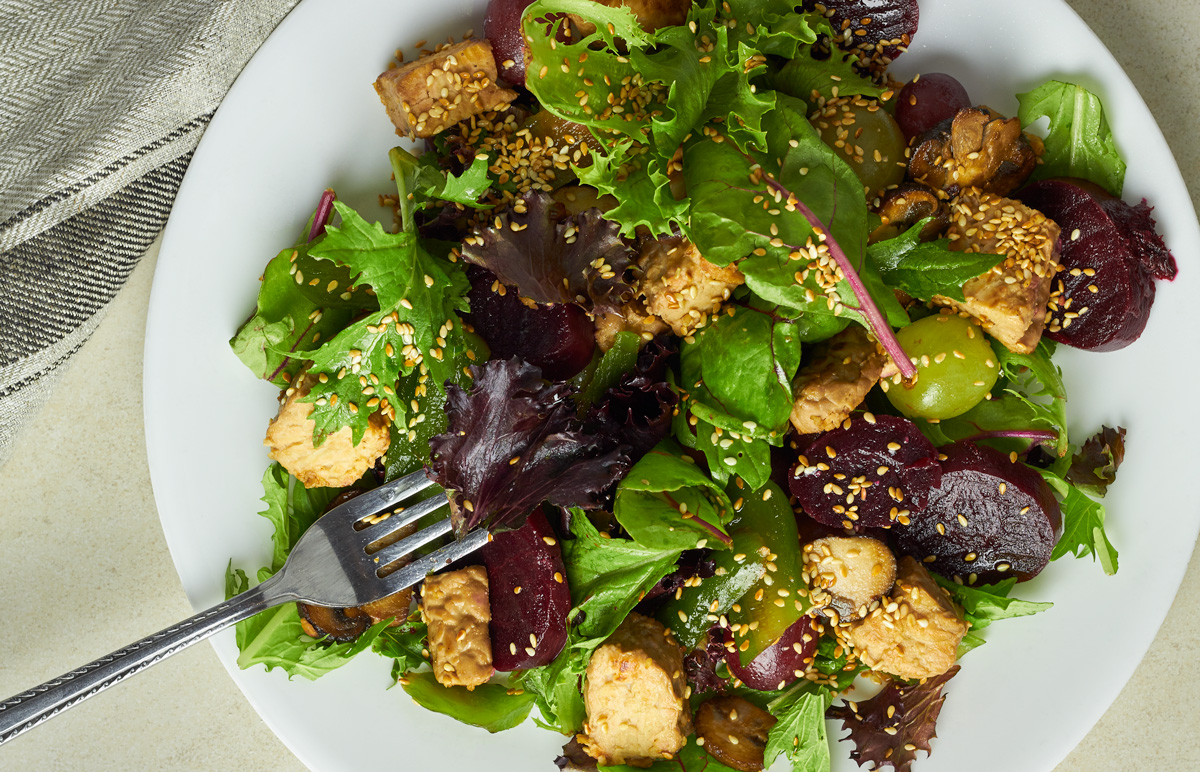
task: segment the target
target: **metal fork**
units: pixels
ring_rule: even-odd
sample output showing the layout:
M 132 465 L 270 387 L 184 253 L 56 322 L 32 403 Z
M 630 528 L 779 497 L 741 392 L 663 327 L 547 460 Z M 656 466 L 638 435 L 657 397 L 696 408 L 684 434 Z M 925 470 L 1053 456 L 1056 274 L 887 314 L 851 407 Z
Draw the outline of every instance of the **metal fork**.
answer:
M 249 590 L 188 619 L 0 703 L 0 745 L 132 675 L 237 622 L 269 608 L 292 600 L 330 607 L 351 607 L 377 600 L 418 583 L 428 575 L 483 546 L 490 536 L 481 528 L 388 574 L 385 568 L 453 530 L 449 517 L 389 545 L 386 537 L 447 505 L 446 496 L 438 495 L 407 507 L 406 502 L 433 484 L 422 472 L 417 472 L 350 499 L 319 518 L 302 536 L 282 568 L 273 576 Z

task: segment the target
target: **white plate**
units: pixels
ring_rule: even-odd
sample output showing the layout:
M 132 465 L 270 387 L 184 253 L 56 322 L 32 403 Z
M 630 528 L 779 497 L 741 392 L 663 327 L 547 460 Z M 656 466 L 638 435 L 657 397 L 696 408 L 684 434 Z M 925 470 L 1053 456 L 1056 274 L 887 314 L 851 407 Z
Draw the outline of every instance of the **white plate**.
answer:
M 1088 28 L 1061 0 L 1016 0 L 994 3 L 925 0 L 916 45 L 895 67 L 898 76 L 940 70 L 958 75 L 976 100 L 1012 115 L 1017 94 L 1054 75 L 1074 79 L 1102 93 L 1119 144 L 1129 162 L 1126 199 L 1148 198 L 1180 266 L 1180 279 L 1162 285 L 1145 337 L 1121 352 L 1097 355 L 1061 350 L 1069 388 L 1071 425 L 1081 436 L 1104 423 L 1129 427 L 1127 459 L 1108 501 L 1111 537 L 1122 553 L 1120 573 L 1107 578 L 1092 561 L 1060 560 L 1018 594 L 1057 604 L 1048 614 L 1000 623 L 986 632 L 990 643 L 969 655 L 950 687 L 932 758 L 917 765 L 921 772 L 958 770 L 1049 771 L 1073 748 L 1114 699 L 1151 643 L 1181 580 L 1200 527 L 1200 504 L 1181 482 L 1193 479 L 1200 457 L 1194 437 L 1180 432 L 1200 369 L 1186 342 L 1200 323 L 1194 298 L 1200 295 L 1200 233 L 1185 185 L 1157 126 L 1126 75 Z M 326 186 L 368 214 L 375 210 L 374 195 L 390 188 L 386 151 L 397 141 L 371 86 L 394 48 L 479 28 L 482 0 L 428 2 L 305 0 L 280 26 L 241 75 L 207 131 L 184 181 L 160 253 L 148 318 L 144 380 L 147 445 L 157 506 L 182 583 L 197 609 L 221 600 L 226 562 L 253 570 L 269 559 L 269 525 L 258 516 L 261 474 L 268 461 L 261 443 L 267 419 L 275 412 L 274 387 L 254 380 L 225 344 L 254 305 L 258 279 L 267 260 L 293 241 Z M 399 689 L 387 691 L 389 664 L 368 654 L 314 683 L 236 667 L 232 633 L 213 643 L 223 663 L 268 725 L 313 770 L 432 769 L 548 770 L 562 738 L 529 725 L 493 736 L 415 707 Z M 836 770 L 852 770 L 847 744 L 836 744 Z

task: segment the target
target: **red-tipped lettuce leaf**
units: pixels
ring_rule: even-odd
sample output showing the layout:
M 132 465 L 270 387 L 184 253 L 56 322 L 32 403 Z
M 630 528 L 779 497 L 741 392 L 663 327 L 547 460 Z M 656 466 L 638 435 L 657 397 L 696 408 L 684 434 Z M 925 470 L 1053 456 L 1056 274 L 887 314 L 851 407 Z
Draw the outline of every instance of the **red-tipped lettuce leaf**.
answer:
M 930 740 L 936 737 L 936 722 L 945 699 L 941 689 L 961 669 L 956 664 L 944 674 L 913 685 L 892 681 L 874 697 L 862 702 L 832 707 L 826 714 L 830 719 L 842 719 L 844 727 L 850 730 L 849 738 L 856 746 L 850 757 L 861 766 L 872 764 L 877 770 L 889 765 L 897 772 L 909 772 L 919 750 L 931 753 Z
M 1124 457 L 1124 442 L 1126 430 L 1120 427 L 1114 429 L 1104 425 L 1099 433 L 1089 438 L 1074 456 L 1066 476 L 1067 481 L 1084 491 L 1102 497 L 1107 491 L 1108 486 L 1115 481 L 1115 475 Z
M 618 384 L 604 393 L 590 411 L 586 423 L 589 429 L 597 433 L 616 437 L 620 444 L 628 446 L 631 460 L 635 461 L 644 455 L 668 435 L 674 411 L 679 403 L 679 395 L 666 380 L 667 361 L 676 351 L 675 344 L 665 336 L 660 336 L 646 345 L 639 354 L 634 370 L 624 375 Z
M 431 477 L 448 491 L 457 530 L 463 533 L 479 525 L 501 530 L 520 528 L 529 512 L 544 501 L 563 507 L 595 508 L 605 491 L 629 470 L 629 458 L 610 439 L 583 432 L 567 385 L 547 383 L 538 368 L 514 358 L 471 367 L 473 385 L 469 392 L 447 383 L 448 431 L 431 439 Z
M 578 303 L 591 310 L 616 310 L 633 298 L 633 289 L 624 279 L 624 270 L 631 265 L 632 251 L 619 235 L 619 226 L 603 218 L 598 209 L 589 209 L 577 215 L 567 216 L 564 208 L 544 192 L 530 192 L 523 197 L 524 213 L 511 209 L 496 217 L 492 224 L 463 241 L 462 255 L 467 261 L 488 269 L 503 283 L 517 288 L 521 296 L 539 303 Z

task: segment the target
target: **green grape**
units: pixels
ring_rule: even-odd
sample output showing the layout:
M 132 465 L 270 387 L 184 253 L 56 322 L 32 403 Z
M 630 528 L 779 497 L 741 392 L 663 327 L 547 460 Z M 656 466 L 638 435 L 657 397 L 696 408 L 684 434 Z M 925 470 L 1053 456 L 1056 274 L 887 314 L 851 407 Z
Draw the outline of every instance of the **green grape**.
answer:
M 858 96 L 831 99 L 813 116 L 812 121 L 824 142 L 835 150 L 853 169 L 871 197 L 903 181 L 906 169 L 905 149 L 906 143 L 903 133 L 896 122 L 876 100 Z
M 999 373 L 994 352 L 977 321 L 945 312 L 918 320 L 897 332 L 896 337 L 917 368 L 918 378 L 912 388 L 888 383 L 887 398 L 905 416 L 929 419 L 947 419 L 963 414 L 980 402 L 996 383 Z

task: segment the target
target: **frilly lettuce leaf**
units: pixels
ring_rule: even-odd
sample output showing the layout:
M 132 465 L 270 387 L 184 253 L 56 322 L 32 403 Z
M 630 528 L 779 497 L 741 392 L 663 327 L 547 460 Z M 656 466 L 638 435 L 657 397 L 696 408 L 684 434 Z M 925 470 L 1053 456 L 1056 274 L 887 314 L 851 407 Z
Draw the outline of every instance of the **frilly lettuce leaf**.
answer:
M 448 430 L 432 439 L 430 468 L 433 479 L 446 488 L 452 504 L 452 514 L 460 534 L 480 525 L 494 529 L 519 528 L 527 514 L 544 501 L 560 506 L 597 507 L 605 493 L 629 468 L 628 458 L 614 441 L 584 432 L 566 384 L 550 384 L 542 378 L 540 369 L 514 358 L 506 361 L 494 360 L 470 368 L 474 381 L 469 391 L 451 383 L 447 387 Z
M 590 310 L 616 310 L 633 298 L 633 288 L 624 280 L 624 270 L 631 265 L 632 251 L 619 235 L 619 227 L 601 216 L 599 210 L 589 209 L 577 215 L 567 216 L 561 206 L 543 192 L 530 192 L 523 197 L 524 211 L 509 210 L 465 240 L 462 249 L 463 258 L 492 272 L 503 284 L 516 287 L 522 297 L 541 303 L 579 303 Z

